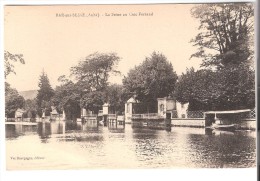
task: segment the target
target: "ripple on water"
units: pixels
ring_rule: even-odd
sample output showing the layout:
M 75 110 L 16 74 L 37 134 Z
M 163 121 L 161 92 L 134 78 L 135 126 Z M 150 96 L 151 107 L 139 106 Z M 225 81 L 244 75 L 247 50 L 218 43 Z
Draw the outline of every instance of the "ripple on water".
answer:
M 16 127 L 6 128 L 7 132 L 6 136 L 7 160 L 9 167 L 21 169 L 24 164 L 22 161 L 18 163 L 8 159 L 8 156 L 22 154 L 44 156 L 44 160 L 27 165 L 26 169 L 37 169 L 49 167 L 56 169 L 87 168 L 85 169 L 98 168 L 196 168 L 244 168 L 256 166 L 256 138 L 252 132 L 236 132 L 233 134 L 211 134 L 203 128 L 177 128 L 173 127 L 171 131 L 142 129 L 132 129 L 130 125 L 126 125 L 125 129 L 109 129 L 103 126 L 87 128 L 81 126 L 75 123 L 71 123 L 70 127 L 62 130 L 54 130 L 60 128 L 53 123 L 50 125 L 38 125 L 38 129 L 28 127 L 24 130 Z M 23 145 L 33 145 L 33 147 Z

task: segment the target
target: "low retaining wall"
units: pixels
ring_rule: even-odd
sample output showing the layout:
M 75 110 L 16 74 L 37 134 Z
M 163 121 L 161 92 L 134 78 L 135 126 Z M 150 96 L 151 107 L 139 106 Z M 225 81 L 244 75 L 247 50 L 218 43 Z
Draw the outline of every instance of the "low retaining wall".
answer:
M 205 127 L 205 119 L 203 118 L 173 118 L 175 119 L 171 119 L 171 124 L 172 126 L 189 127 Z M 254 119 L 241 119 L 243 120 L 230 121 L 226 121 L 225 124 L 235 124 L 239 125 L 239 129 L 244 130 L 255 130 L 256 128 L 256 120 Z
M 239 123 L 234 123 L 239 125 L 239 129 L 245 130 L 249 130 L 247 129 L 252 130 L 256 130 L 256 120 L 254 119 L 244 119 L 239 121 L 237 122 Z
M 192 127 L 205 127 L 205 119 L 203 118 L 174 118 L 176 119 L 171 119 L 171 125 L 174 126 Z
M 132 119 L 131 125 L 132 123 L 132 128 L 142 128 L 159 129 L 164 129 L 169 130 L 171 127 L 171 120 L 169 119 L 144 119 L 141 118 L 137 119 Z

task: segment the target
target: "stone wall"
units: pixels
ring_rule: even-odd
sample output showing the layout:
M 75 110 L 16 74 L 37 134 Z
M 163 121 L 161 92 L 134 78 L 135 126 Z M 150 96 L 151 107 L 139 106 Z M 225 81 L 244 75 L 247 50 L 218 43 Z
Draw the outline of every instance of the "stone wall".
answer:
M 192 118 L 188 119 L 190 118 L 184 119 L 178 118 L 176 119 L 172 119 L 171 121 L 171 125 L 174 126 L 192 127 L 205 127 L 205 119 L 203 118 Z
M 171 125 L 174 126 L 192 127 L 205 127 L 205 119 L 203 118 L 189 118 L 185 119 L 179 118 L 174 118 L 176 119 L 171 119 Z M 244 130 L 255 130 L 256 128 L 256 120 L 254 119 L 241 119 L 243 120 L 235 121 L 229 121 L 225 120 L 224 123 L 225 124 L 237 124 L 239 125 L 239 129 Z

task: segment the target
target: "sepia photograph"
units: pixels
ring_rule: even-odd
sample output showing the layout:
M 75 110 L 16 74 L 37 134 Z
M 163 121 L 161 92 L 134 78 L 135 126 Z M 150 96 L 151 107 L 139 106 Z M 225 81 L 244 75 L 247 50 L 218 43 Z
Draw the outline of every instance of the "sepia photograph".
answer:
M 255 2 L 230 2 L 228 3 L 166 4 L 62 5 L 4 5 L 4 49 L 5 141 L 5 159 L 7 171 L 26 170 L 59 170 L 128 169 L 212 169 L 257 168 L 257 159 L 256 88 L 256 46 Z

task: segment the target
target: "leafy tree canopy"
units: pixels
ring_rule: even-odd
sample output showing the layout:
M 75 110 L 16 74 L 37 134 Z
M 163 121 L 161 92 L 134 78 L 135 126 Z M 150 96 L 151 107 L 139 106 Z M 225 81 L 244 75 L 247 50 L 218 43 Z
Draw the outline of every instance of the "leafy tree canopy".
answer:
M 80 116 L 80 92 L 78 86 L 71 81 L 66 78 L 65 76 L 62 76 L 58 79 L 61 83 L 61 85 L 56 87 L 54 96 L 52 99 L 53 104 L 54 104 L 60 113 L 62 113 L 62 111 L 65 111 L 66 118 L 74 120 L 76 118 Z
M 11 87 L 9 83 L 5 82 L 5 113 L 7 117 L 11 117 L 11 118 L 15 117 L 15 111 L 19 108 L 23 108 L 25 103 L 25 102 L 24 98 L 20 95 L 19 95 L 17 90 Z
M 105 93 L 105 97 L 104 99 L 106 103 L 109 103 L 110 107 L 111 110 L 112 108 L 114 112 L 116 112 L 120 113 L 124 111 L 124 105 L 128 98 L 128 95 L 125 88 L 124 89 L 123 85 L 116 84 L 112 84 L 107 87 Z
M 141 65 L 137 66 L 129 71 L 128 75 L 123 80 L 123 84 L 125 88 L 131 95 L 135 95 L 137 100 L 144 102 L 152 102 L 156 101 L 160 97 L 165 97 L 170 95 L 174 92 L 176 80 L 177 80 L 177 76 L 174 70 L 172 65 L 163 54 L 159 53 L 153 52 L 150 57 L 146 57 L 144 61 Z
M 93 111 L 96 115 L 98 112 L 98 111 L 102 109 L 102 105 L 104 104 L 104 92 L 102 91 L 90 91 L 92 92 L 85 93 L 81 98 L 80 103 L 82 108 L 86 108 L 88 110 Z
M 110 73 L 118 73 L 120 72 L 116 70 L 117 65 L 120 60 L 120 58 L 114 53 L 95 53 L 86 57 L 85 60 L 78 62 L 80 63 L 76 66 L 71 68 L 72 76 L 73 74 L 76 78 L 78 82 L 81 82 L 87 84 L 88 86 L 89 91 L 96 91 L 103 90 L 108 84 L 108 80 Z
M 23 59 L 23 54 L 13 54 L 8 51 L 4 51 L 4 58 L 5 72 L 4 70 L 5 79 L 10 73 L 14 73 L 15 75 L 14 64 L 13 66 L 12 62 L 19 62 L 23 64 L 25 64 L 24 57 Z
M 224 67 L 229 64 L 236 64 L 244 63 L 249 64 L 252 59 L 253 55 L 252 46 L 253 44 L 252 39 L 254 32 L 254 12 L 252 3 L 232 3 L 226 4 L 221 3 L 217 4 L 208 4 L 196 5 L 191 11 L 192 16 L 200 20 L 200 24 L 199 28 L 200 32 L 192 41 L 193 45 L 198 47 L 198 51 L 190 56 L 193 57 L 203 58 L 202 66 L 209 67 L 215 67 L 220 68 Z
M 25 99 L 25 103 L 24 107 L 26 111 L 26 117 L 31 118 L 35 118 L 37 114 L 37 108 L 36 99 L 27 99 L 26 101 Z
M 37 107 L 38 114 L 41 115 L 43 109 L 47 109 L 46 116 L 49 115 L 49 114 L 51 110 L 51 99 L 54 95 L 54 91 L 51 86 L 49 80 L 49 79 L 46 73 L 44 72 L 43 72 L 39 79 L 39 85 L 38 83 L 39 88 L 38 93 L 36 97 Z
M 188 69 L 186 73 L 181 75 L 176 85 L 175 95 L 178 102 L 185 103 L 189 102 L 189 110 L 226 110 L 243 109 L 254 108 L 255 106 L 254 95 L 255 97 L 254 86 L 254 71 L 248 71 L 247 67 L 241 65 L 232 69 L 223 69 L 219 71 L 213 71 L 204 69 L 196 71 L 192 68 Z
M 77 66 L 71 68 L 71 73 L 76 79 L 75 87 L 76 85 L 78 92 L 79 90 L 78 96 L 80 100 L 80 107 L 93 111 L 96 113 L 101 109 L 104 102 L 104 98 L 106 89 L 109 83 L 108 79 L 111 74 L 119 74 L 120 72 L 116 70 L 119 60 L 120 62 L 120 57 L 118 57 L 116 53 L 101 53 L 95 52 L 97 53 L 91 54 L 85 58 L 85 60 L 79 62 Z

